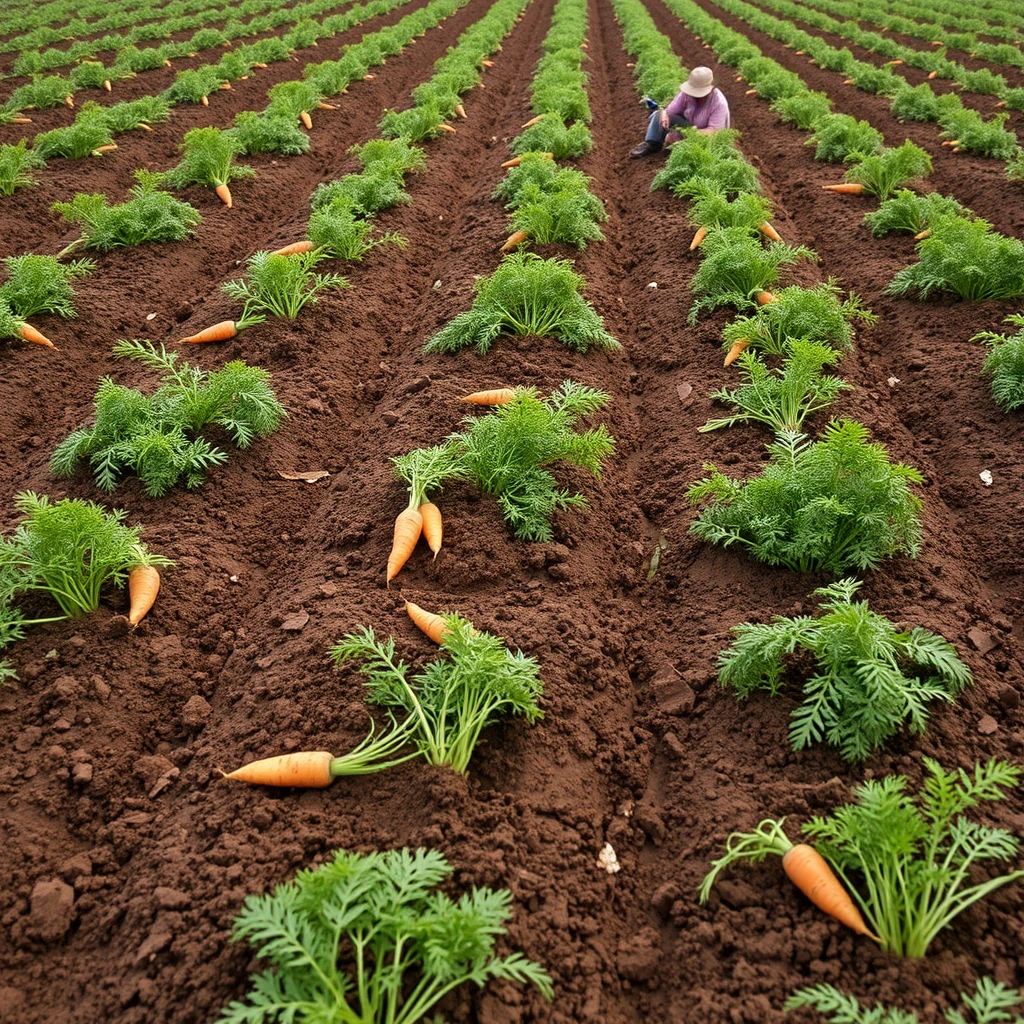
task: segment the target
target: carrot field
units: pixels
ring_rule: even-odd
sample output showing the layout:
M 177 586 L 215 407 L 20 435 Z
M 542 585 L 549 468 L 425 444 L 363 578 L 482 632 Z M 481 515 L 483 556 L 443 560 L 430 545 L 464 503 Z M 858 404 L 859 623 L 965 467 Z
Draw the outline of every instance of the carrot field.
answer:
M 1024 17 L 1012 2 L 907 4 L 883 0 L 374 0 L 370 3 L 126 4 L 121 8 L 9 2 L 0 14 L 0 181 L 22 139 L 23 178 L 0 197 L 0 381 L 0 645 L 0 947 L 0 1020 L 14 1024 L 213 1024 L 268 963 L 231 931 L 244 902 L 345 851 L 438 850 L 453 869 L 441 888 L 454 899 L 478 886 L 512 894 L 497 953 L 521 952 L 550 975 L 552 993 L 514 976 L 460 984 L 416 1019 L 482 1024 L 759 1024 L 833 1019 L 783 1005 L 796 990 L 820 984 L 939 1023 L 983 977 L 1014 991 L 1024 986 L 1024 876 L 970 904 L 917 956 L 903 956 L 825 915 L 787 880 L 777 856 L 727 867 L 701 903 L 697 890 L 731 835 L 783 817 L 786 835 L 852 801 L 859 786 L 902 774 L 915 794 L 934 763 L 969 773 L 993 760 L 1024 771 L 1024 411 L 996 403 L 985 359 L 1024 305 Z M 771 468 L 782 433 L 754 420 L 700 432 L 731 408 L 715 395 L 783 357 L 755 340 L 733 366 L 722 366 L 738 317 L 763 316 L 801 289 L 857 299 L 866 311 L 825 369 L 846 383 L 796 426 L 805 447 L 852 420 L 900 466 L 920 524 L 866 561 L 758 558 L 741 524 L 728 544 L 692 532 L 713 501 L 689 489 L 713 473 L 744 482 Z M 823 615 L 820 589 L 846 577 L 878 616 L 946 639 L 971 680 L 948 700 L 932 691 L 923 732 L 908 716 L 865 751 L 790 740 L 815 659 L 793 644 L 775 695 L 723 686 L 719 668 L 741 625 Z M 372 703 L 360 662 L 331 648 L 367 628 L 415 673 L 490 634 L 537 663 L 537 709 L 488 720 L 465 771 L 420 755 L 373 774 L 345 774 L 324 788 L 249 786 L 222 775 L 255 759 L 310 750 L 342 755 L 403 719 L 397 701 Z M 150 554 L 167 559 L 153 610 L 131 625 L 125 571 L 102 586 L 98 610 L 66 619 L 42 586 L 6 589 L 26 493 L 120 508 Z M 161 455 L 78 454 L 58 473 L 54 451 L 96 420 L 100 380 L 152 394 L 161 346 L 206 382 L 237 361 L 266 372 L 232 388 L 202 435 L 223 454 L 191 476 Z M 729 159 L 753 205 L 749 229 L 698 221 L 708 186 L 659 187 L 701 135 L 639 160 L 628 155 L 646 128 L 645 94 L 667 104 L 691 67 L 710 66 L 733 114 Z M 596 465 L 564 448 L 544 463 L 559 490 L 542 523 L 516 521 L 514 486 L 484 485 L 475 423 L 558 406 L 569 382 L 594 399 L 569 426 L 595 440 Z M 456 316 L 482 310 L 491 274 L 520 260 L 524 274 L 542 259 L 580 277 L 572 330 L 514 334 L 510 313 L 484 342 L 438 343 Z M 185 239 L 102 246 L 82 194 L 118 204 L 149 188 L 194 208 Z M 440 506 L 445 537 L 435 556 L 423 540 L 388 580 L 394 525 L 413 489 L 392 460 L 447 443 L 454 468 L 411 502 Z M 5 282 L 26 253 L 92 263 L 70 278 L 76 315 L 22 314 Z M 889 282 L 971 223 L 1006 255 L 975 273 L 966 247 L 946 260 L 979 295 L 941 284 L 896 295 Z M 286 149 L 234 148 L 227 205 L 211 178 L 174 181 L 192 141 L 272 124 Z M 508 182 L 569 170 L 594 217 L 563 226 L 506 206 Z M 252 301 L 259 256 L 313 236 L 314 253 L 276 257 L 307 268 L 305 305 L 290 311 Z M 806 246 L 767 277 L 717 300 L 711 262 L 723 237 L 766 254 Z M 863 221 L 901 189 L 953 198 L 967 213 L 882 235 Z M 536 84 L 556 46 L 577 54 L 575 106 L 535 148 L 515 140 L 556 120 L 556 106 Z M 380 138 L 407 143 L 390 200 L 351 199 Z M 821 159 L 829 115 L 867 123 L 875 150 Z M 1024 839 L 1024 784 L 967 816 Z M 238 396 L 269 387 L 281 409 L 237 445 Z M 363 242 L 345 258 L 316 240 L 317 211 L 334 211 Z M 925 155 L 892 188 L 867 168 L 908 141 Z M 864 550 L 893 527 L 879 488 L 861 501 Z M 969 866 L 971 883 L 1024 869 L 1024 856 L 1012 842 L 1003 858 Z M 449 617 L 441 650 L 406 615 L 406 601 Z M 271 1020 L 390 1022 L 395 1016 L 317 1016 L 307 1009 Z M 827 98 L 810 126 L 791 114 L 808 89 Z M 467 394 L 512 388 L 509 406 L 471 405 Z M 446 56 L 469 67 L 458 87 L 438 82 Z M 11 594 L 26 621 L 23 638 L 5 631 Z M 577 152 L 507 160 L 585 137 Z M 229 320 L 224 341 L 181 341 Z M 756 228 L 765 210 L 782 242 L 771 242 Z M 821 187 L 867 180 L 859 196 Z M 508 256 L 499 251 L 517 228 L 526 240 Z M 123 460 L 104 488 L 102 458 Z M 26 322 L 56 347 L 25 341 Z M 1024 406 L 1024 339 L 1017 372 Z M 412 1003 L 413 974 L 397 1000 Z

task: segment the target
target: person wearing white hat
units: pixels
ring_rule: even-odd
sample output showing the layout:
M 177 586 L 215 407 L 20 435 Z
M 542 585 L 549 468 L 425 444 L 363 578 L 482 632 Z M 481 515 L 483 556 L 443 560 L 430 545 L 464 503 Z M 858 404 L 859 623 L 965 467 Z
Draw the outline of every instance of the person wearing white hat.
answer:
M 649 119 L 645 140 L 630 151 L 631 158 L 639 158 L 661 150 L 672 127 L 693 127 L 706 134 L 730 127 L 730 115 L 728 103 L 724 95 L 715 85 L 712 69 L 705 67 L 695 67 L 681 87 L 679 94 L 663 109 L 655 109 Z M 678 141 L 679 133 L 671 132 L 675 137 L 672 141 Z

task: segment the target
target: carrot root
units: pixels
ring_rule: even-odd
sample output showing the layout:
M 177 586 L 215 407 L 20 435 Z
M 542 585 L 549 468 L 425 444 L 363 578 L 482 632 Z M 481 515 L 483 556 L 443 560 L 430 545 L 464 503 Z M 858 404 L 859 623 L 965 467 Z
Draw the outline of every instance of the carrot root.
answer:
M 759 225 L 759 230 L 768 238 L 772 241 L 781 242 L 782 238 L 770 223 L 767 221 Z
M 882 941 L 870 931 L 857 907 L 824 858 L 809 844 L 800 843 L 793 846 L 783 857 L 783 867 L 787 876 L 808 898 L 816 906 L 827 914 L 858 933 L 867 936 L 878 942 Z
M 502 388 L 476 392 L 461 398 L 461 401 L 473 404 L 487 406 L 496 406 L 509 404 L 515 396 L 514 390 L 510 388 Z
M 745 91 L 745 96 L 755 96 L 759 94 L 757 88 L 753 88 Z
M 522 130 L 528 128 L 538 123 L 544 119 L 545 115 L 541 114 L 534 117 L 528 120 L 527 122 L 520 126 Z
M 112 85 L 109 79 L 103 81 L 102 85 L 105 91 L 112 92 Z
M 236 336 L 238 332 L 234 321 L 228 320 L 218 323 L 194 335 L 180 339 L 181 343 L 201 343 L 215 341 L 227 340 Z
M 931 229 L 924 229 L 913 236 L 915 241 L 922 240 L 930 236 L 932 232 Z
M 334 780 L 329 767 L 334 756 L 328 751 L 303 751 L 254 761 L 230 773 L 222 773 L 224 778 L 235 779 L 253 785 L 262 785 L 282 787 L 325 788 Z
M 232 207 L 232 198 L 230 190 L 227 184 L 216 185 L 215 192 L 216 194 L 229 209 Z
M 856 195 L 861 195 L 864 190 L 864 184 L 848 182 L 843 183 L 833 184 L 821 186 L 825 190 L 832 191 L 839 194 Z
M 316 247 L 311 240 L 300 240 L 273 251 L 270 255 L 290 255 L 307 253 Z
M 208 107 L 209 103 L 208 97 L 204 95 L 200 100 L 201 105 Z
M 465 110 L 462 104 L 457 104 L 455 107 L 455 111 L 458 116 L 463 119 L 466 119 L 467 117 Z
M 449 629 L 442 616 L 429 612 L 413 602 L 406 601 L 405 605 L 406 611 L 412 621 L 429 639 L 438 644 L 442 642 L 444 635 Z
M 417 509 L 406 508 L 396 517 L 394 531 L 392 548 L 387 563 L 386 581 L 388 585 L 408 560 L 412 553 L 421 534 L 423 525 L 422 517 Z
M 933 80 L 937 77 L 938 73 L 937 71 L 931 71 L 927 77 L 929 80 Z
M 525 231 L 521 230 L 513 233 L 501 247 L 500 251 L 503 253 L 510 252 L 521 244 L 529 240 L 529 234 Z
M 759 305 L 765 305 L 770 303 L 776 301 L 776 297 L 773 292 L 761 290 L 754 296 Z
M 725 357 L 723 365 L 727 367 L 737 360 L 742 353 L 750 346 L 750 339 L 746 338 L 741 338 L 734 342 Z
M 696 231 L 689 247 L 689 251 L 695 250 L 704 240 L 707 234 L 707 227 L 702 225 Z
M 457 129 L 453 126 L 449 125 L 446 123 L 442 123 L 437 126 L 442 131 L 444 131 L 453 134 L 457 134 Z
M 154 566 L 148 565 L 138 565 L 130 571 L 128 579 L 128 587 L 130 602 L 128 620 L 134 628 L 154 606 L 160 587 L 160 574 Z
M 299 116 L 302 123 L 307 130 L 312 130 L 312 120 L 310 114 L 306 111 L 302 111 Z
M 54 344 L 40 332 L 28 323 L 22 323 L 20 330 L 20 334 L 23 339 L 27 341 L 47 347 L 55 348 Z
M 443 522 L 440 510 L 433 502 L 426 502 L 418 506 L 422 521 L 422 533 L 435 558 L 442 547 L 443 531 Z

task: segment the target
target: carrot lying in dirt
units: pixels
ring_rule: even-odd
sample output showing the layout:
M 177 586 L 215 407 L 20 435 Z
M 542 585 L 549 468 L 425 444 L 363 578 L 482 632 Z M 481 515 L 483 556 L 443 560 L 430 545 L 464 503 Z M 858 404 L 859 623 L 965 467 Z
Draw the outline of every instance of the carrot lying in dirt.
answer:
M 776 296 L 771 291 L 760 291 L 755 295 L 755 299 L 759 305 L 764 305 L 776 301 Z
M 406 601 L 405 606 L 407 613 L 414 624 L 429 638 L 435 643 L 440 644 L 448 627 L 443 617 L 437 614 L 429 612 L 413 602 Z
M 746 338 L 740 338 L 733 343 L 725 357 L 723 365 L 727 367 L 737 360 L 742 353 L 750 346 L 750 339 Z
M 306 111 L 301 111 L 299 115 L 300 120 L 307 130 L 312 130 L 312 120 L 310 114 Z
M 232 207 L 232 198 L 230 190 L 227 184 L 225 183 L 216 186 L 214 190 L 216 194 L 229 209 Z
M 423 519 L 418 507 L 410 507 L 405 509 L 396 517 L 392 545 L 387 564 L 386 581 L 388 586 L 408 560 L 416 546 L 423 529 Z
M 161 582 L 160 575 L 155 566 L 149 565 L 138 565 L 130 571 L 128 579 L 128 587 L 130 602 L 128 620 L 133 627 L 137 625 L 153 607 L 159 591 Z
M 522 157 L 516 156 L 507 161 L 503 162 L 500 166 L 503 168 L 519 167 Z M 547 152 L 539 154 L 544 158 L 553 159 L 553 153 Z
M 771 241 L 781 242 L 782 238 L 770 223 L 766 221 L 758 226 L 759 230 Z
M 20 336 L 25 340 L 37 344 L 52 348 L 56 347 L 53 343 L 40 332 L 29 324 L 23 321 L 20 328 Z
M 270 255 L 290 255 L 301 254 L 312 251 L 316 246 L 311 240 L 302 240 L 290 244 L 273 251 Z
M 419 506 L 418 510 L 421 516 L 422 528 L 422 533 L 435 558 L 441 549 L 443 536 L 443 523 L 440 510 L 437 505 L 431 502 L 425 502 Z
M 702 225 L 697 230 L 694 235 L 689 248 L 690 251 L 695 250 L 704 240 L 707 234 L 707 227 Z
M 529 128 L 543 120 L 546 115 L 542 114 L 534 117 L 528 120 L 527 122 L 520 126 L 522 130 L 523 129 Z
M 457 134 L 457 129 L 453 126 L 449 125 L 443 122 L 438 125 L 439 130 L 447 132 L 453 134 Z
M 194 335 L 180 339 L 180 343 L 200 343 L 225 340 L 231 339 L 244 329 L 265 320 L 264 316 L 255 316 L 243 320 L 235 321 L 228 320 L 220 322 Z
M 455 111 L 458 116 L 463 119 L 466 119 L 467 117 L 465 110 L 462 104 L 457 104 L 455 107 Z
M 529 233 L 523 230 L 520 230 L 513 233 L 500 248 L 501 253 L 510 252 L 521 244 L 529 240 Z
M 823 189 L 835 192 L 840 194 L 857 195 L 861 195 L 864 190 L 864 185 L 860 183 L 848 182 L 843 183 L 831 184 L 822 186 Z
M 461 397 L 461 401 L 479 405 L 490 406 L 506 405 L 516 396 L 512 388 L 501 388 L 477 392 Z
M 745 91 L 745 96 L 755 96 L 759 94 L 758 90 L 756 88 L 752 88 Z
M 325 751 L 303 751 L 254 761 L 230 773 L 222 773 L 224 778 L 234 779 L 251 784 L 283 787 L 324 788 L 330 785 L 334 777 L 331 772 L 332 753 Z

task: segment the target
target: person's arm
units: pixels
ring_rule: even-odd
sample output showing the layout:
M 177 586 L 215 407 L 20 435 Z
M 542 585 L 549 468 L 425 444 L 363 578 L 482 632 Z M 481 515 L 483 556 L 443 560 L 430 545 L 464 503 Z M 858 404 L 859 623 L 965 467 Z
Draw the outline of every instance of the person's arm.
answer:
M 716 89 L 714 103 L 709 112 L 706 126 L 699 130 L 705 135 L 730 127 L 730 113 L 727 101 L 722 93 Z
M 686 93 L 680 91 L 674 99 L 661 111 L 660 118 L 662 127 L 667 130 L 672 116 L 684 116 L 684 109 L 686 102 L 689 98 Z

